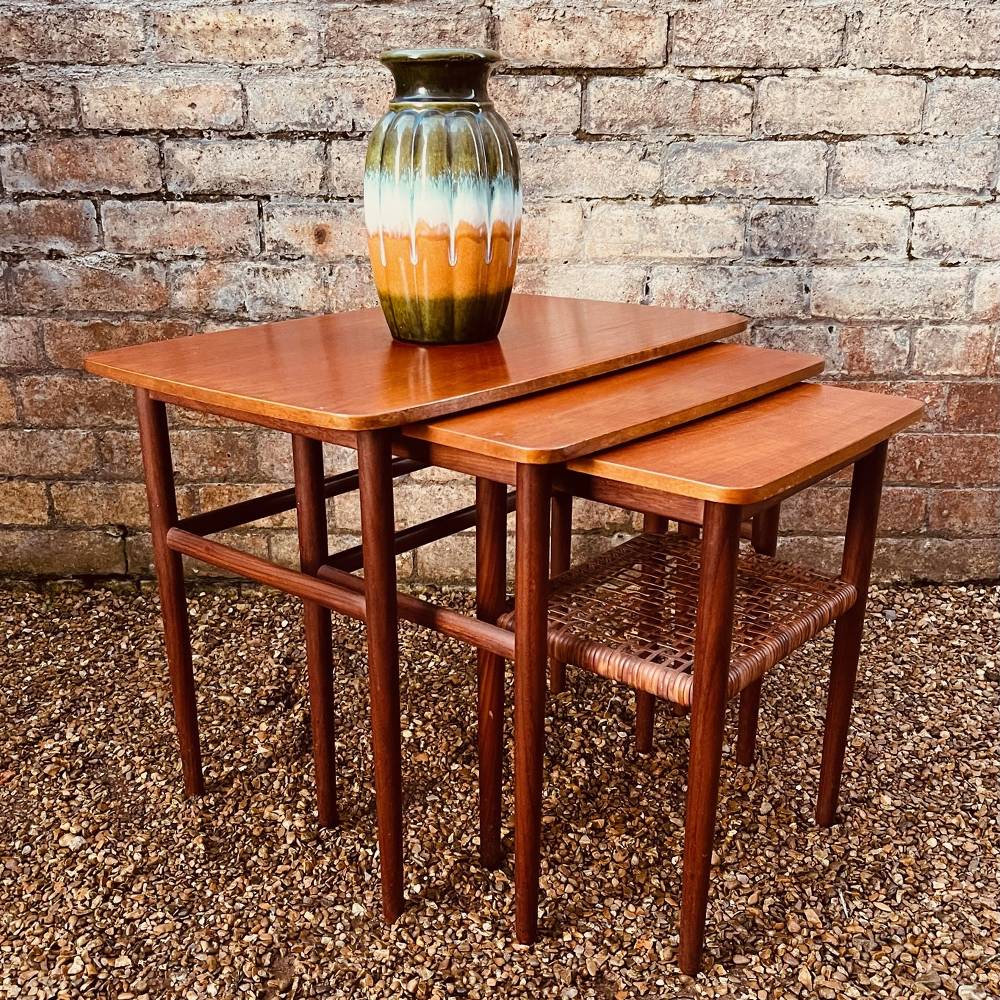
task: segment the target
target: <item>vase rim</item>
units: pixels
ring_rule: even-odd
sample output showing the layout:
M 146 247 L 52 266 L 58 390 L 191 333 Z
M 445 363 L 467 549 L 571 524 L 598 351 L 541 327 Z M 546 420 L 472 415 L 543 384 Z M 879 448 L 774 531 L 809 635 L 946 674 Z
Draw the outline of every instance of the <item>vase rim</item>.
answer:
M 383 51 L 379 57 L 380 61 L 387 66 L 400 63 L 441 62 L 445 61 L 494 64 L 502 60 L 500 53 L 492 49 L 458 47 L 460 48 L 394 48 Z

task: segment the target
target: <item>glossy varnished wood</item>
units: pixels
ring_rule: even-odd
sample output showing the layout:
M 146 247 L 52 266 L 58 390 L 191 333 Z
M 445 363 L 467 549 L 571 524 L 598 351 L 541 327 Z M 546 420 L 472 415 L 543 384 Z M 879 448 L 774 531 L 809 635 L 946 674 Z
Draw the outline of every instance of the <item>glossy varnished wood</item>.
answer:
M 704 939 L 722 750 L 741 514 L 739 507 L 707 504 L 705 509 L 694 657 L 688 783 L 685 824 L 683 879 L 678 962 L 683 973 L 694 975 L 700 968 Z
M 532 944 L 537 934 L 541 842 L 545 697 L 546 692 L 547 610 L 549 572 L 550 474 L 547 466 L 519 465 L 517 471 L 517 490 L 515 592 L 517 611 L 515 626 L 514 705 L 515 839 L 515 929 L 518 942 Z
M 710 502 L 747 505 L 765 501 L 802 487 L 850 462 L 920 417 L 922 404 L 907 398 L 823 385 L 807 384 L 790 388 L 717 415 L 626 445 L 568 463 L 569 470 Z
M 824 732 L 822 765 L 816 816 L 819 826 L 830 826 L 836 819 L 843 766 L 864 626 L 864 619 L 876 534 L 887 448 L 884 442 L 855 464 L 853 476 L 841 571 L 841 578 L 855 586 L 859 596 L 849 611 L 836 621 Z
M 173 470 L 165 406 L 140 389 L 136 391 L 135 398 L 149 512 L 150 530 L 156 568 L 175 721 L 182 764 L 185 790 L 188 795 L 202 795 L 204 790 L 191 645 L 181 555 L 168 547 L 167 534 L 178 522 Z
M 481 648 L 478 652 L 478 726 L 480 825 L 480 858 L 484 866 L 491 869 L 499 866 L 502 860 L 501 840 L 505 662 L 503 657 Z M 504 485 L 483 479 L 476 479 L 476 502 L 478 517 L 476 536 L 476 600 L 477 618 L 494 624 L 506 606 L 506 548 L 508 507 Z
M 318 603 L 305 600 L 302 605 L 309 681 L 309 697 L 319 826 L 328 827 L 337 825 L 335 719 L 333 679 L 333 652 L 330 610 Z M 292 445 L 300 565 L 304 574 L 315 574 L 328 557 L 328 532 L 322 442 L 293 434 Z
M 370 703 L 381 875 L 383 916 L 387 922 L 393 922 L 403 910 L 403 849 L 401 749 L 397 591 L 394 545 L 395 527 L 390 441 L 387 431 L 370 431 L 357 435 L 362 536 Z
M 219 406 L 235 412 L 314 429 L 366 430 L 424 420 L 616 370 L 713 341 L 741 331 L 747 322 L 738 315 L 539 296 L 514 295 L 499 339 L 485 344 L 424 347 L 392 341 L 379 309 L 308 318 L 139 345 L 90 355 L 86 360 L 87 371 L 168 395 L 175 400 Z
M 763 679 L 760 678 L 741 691 L 740 698 L 736 761 L 745 766 L 751 766 L 755 755 L 759 718 L 760 701 Z M 776 504 L 753 517 L 751 536 L 751 541 L 755 551 L 764 555 L 775 556 L 777 548 L 780 513 L 780 504 Z
M 405 428 L 405 436 L 512 462 L 539 464 L 561 462 L 703 417 L 794 384 L 821 372 L 824 360 L 813 355 L 728 344 L 715 344 L 662 360 L 467 413 Z

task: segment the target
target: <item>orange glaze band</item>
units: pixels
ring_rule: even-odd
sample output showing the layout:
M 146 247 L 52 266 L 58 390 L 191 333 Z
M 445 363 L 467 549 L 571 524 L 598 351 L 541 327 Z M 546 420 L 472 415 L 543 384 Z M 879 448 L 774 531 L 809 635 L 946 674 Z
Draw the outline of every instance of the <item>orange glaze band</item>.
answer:
M 411 263 L 411 240 L 408 234 L 385 234 L 381 241 L 377 233 L 369 236 L 369 249 L 375 285 L 380 295 L 418 299 L 460 298 L 498 294 L 509 290 L 513 282 L 520 236 L 520 223 L 515 224 L 512 249 L 510 229 L 508 223 L 496 221 L 492 226 L 491 261 L 486 263 L 486 229 L 460 222 L 455 233 L 455 265 L 450 264 L 450 241 L 447 229 L 417 223 L 415 240 L 417 263 Z M 382 264 L 382 245 L 386 261 Z

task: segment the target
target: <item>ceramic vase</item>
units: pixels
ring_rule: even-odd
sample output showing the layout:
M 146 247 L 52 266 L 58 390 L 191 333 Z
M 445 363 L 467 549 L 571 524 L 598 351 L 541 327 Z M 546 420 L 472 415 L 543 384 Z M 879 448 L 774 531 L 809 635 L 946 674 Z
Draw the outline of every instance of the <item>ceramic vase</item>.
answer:
M 499 56 L 494 51 L 473 49 L 401 49 L 384 52 L 380 59 L 393 73 L 396 91 L 386 115 L 375 126 L 368 146 L 364 182 L 364 210 L 374 281 L 391 334 L 398 340 L 428 345 L 481 342 L 498 336 L 507 306 L 515 271 L 520 233 L 521 205 L 518 156 L 511 131 L 488 99 L 487 79 Z

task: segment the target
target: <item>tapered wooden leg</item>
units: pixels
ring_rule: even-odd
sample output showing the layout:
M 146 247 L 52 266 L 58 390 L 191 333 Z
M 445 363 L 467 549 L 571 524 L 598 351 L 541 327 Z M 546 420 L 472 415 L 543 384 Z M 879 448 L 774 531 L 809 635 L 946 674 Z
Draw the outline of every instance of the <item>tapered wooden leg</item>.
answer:
M 705 507 L 693 674 L 693 699 L 690 733 L 690 754 L 686 814 L 679 959 L 681 971 L 694 976 L 700 968 L 704 936 L 722 747 L 741 513 L 738 507 L 707 503 Z
M 392 485 L 390 436 L 388 431 L 364 431 L 357 434 L 370 689 L 370 702 L 384 919 L 393 922 L 403 909 L 403 858 L 398 631 L 396 573 L 394 553 L 395 522 Z
M 501 862 L 501 815 L 504 709 L 504 658 L 481 648 L 478 653 L 478 725 L 480 824 L 480 859 L 486 868 L 496 868 Z M 477 513 L 476 551 L 477 617 L 493 624 L 504 610 L 506 599 L 506 487 L 502 484 L 480 478 L 476 482 Z
M 571 560 L 573 497 L 569 493 L 555 492 L 552 497 L 551 528 L 551 561 L 550 573 L 553 578 L 569 569 Z M 549 688 L 553 695 L 561 693 L 565 686 L 565 663 L 552 657 L 549 663 Z
M 157 575 L 176 728 L 182 763 L 185 793 L 190 796 L 204 794 L 204 785 L 198 727 L 196 697 L 181 555 L 166 546 L 166 533 L 177 521 L 174 478 L 165 408 L 163 403 L 152 399 L 147 390 L 137 389 L 135 394 L 141 450 L 143 461 L 149 510 L 150 529 Z
M 545 672 L 547 657 L 547 596 L 548 592 L 550 473 L 545 465 L 517 465 L 516 561 L 515 576 L 515 712 L 514 719 L 515 797 L 515 865 L 516 937 L 522 943 L 533 944 L 537 934 L 540 858 L 542 787 L 544 742 Z
M 655 719 L 656 698 L 647 692 L 635 691 L 635 729 L 636 749 L 639 754 L 651 753 L 652 748 Z M 642 531 L 647 534 L 663 534 L 667 530 L 669 522 L 667 518 L 657 514 L 644 514 Z
M 336 785 L 335 715 L 333 685 L 333 658 L 330 611 L 314 602 L 304 602 L 304 625 L 309 681 L 310 714 L 319 824 L 323 828 L 338 824 Z M 329 555 L 322 443 L 299 435 L 292 435 L 293 456 L 300 563 L 303 572 L 314 574 Z
M 758 728 L 761 690 L 763 677 L 744 689 L 740 695 L 740 702 L 736 758 L 738 763 L 750 767 L 754 761 Z M 752 544 L 756 552 L 773 557 L 776 553 L 780 513 L 780 505 L 776 505 L 754 516 L 752 527 Z
M 821 772 L 816 818 L 819 826 L 830 826 L 836 819 L 844 759 L 864 624 L 864 619 L 876 534 L 887 446 L 883 442 L 855 464 L 853 475 L 841 573 L 841 578 L 854 585 L 858 593 L 857 602 L 836 621 L 827 704 Z

